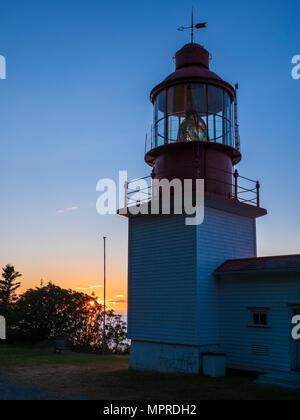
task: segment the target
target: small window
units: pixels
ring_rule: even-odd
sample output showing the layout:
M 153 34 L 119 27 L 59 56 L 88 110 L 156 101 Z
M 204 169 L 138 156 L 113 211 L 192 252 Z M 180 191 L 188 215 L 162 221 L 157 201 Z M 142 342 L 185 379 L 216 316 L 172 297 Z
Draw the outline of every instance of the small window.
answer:
M 253 325 L 267 325 L 267 314 L 264 312 L 253 312 Z
M 267 327 L 269 326 L 268 313 L 268 309 L 264 308 L 248 308 L 250 311 L 250 326 L 257 327 Z

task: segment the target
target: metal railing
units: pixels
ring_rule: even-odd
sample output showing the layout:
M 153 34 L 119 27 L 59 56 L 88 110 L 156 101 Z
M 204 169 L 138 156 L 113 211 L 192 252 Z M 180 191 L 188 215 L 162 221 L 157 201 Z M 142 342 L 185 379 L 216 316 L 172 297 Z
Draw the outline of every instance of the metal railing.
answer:
M 152 198 L 152 180 L 151 176 L 146 176 L 146 177 L 135 179 L 131 181 L 125 183 L 125 208 L 131 205 L 141 204 L 149 202 Z M 142 181 L 144 181 L 149 185 L 146 187 L 140 188 Z M 148 184 L 150 180 L 150 185 Z
M 240 175 L 236 169 L 233 174 L 234 182 L 233 186 L 234 190 L 233 196 L 234 200 L 242 202 L 247 204 L 254 205 L 257 207 L 260 207 L 260 181 L 255 181 L 246 177 Z M 239 184 L 239 178 L 242 182 L 247 184 Z
M 238 202 L 258 207 L 260 207 L 260 182 L 240 175 L 236 169 L 233 173 L 229 172 L 234 182 L 230 183 L 216 179 L 206 178 L 206 181 L 217 182 L 229 186 L 231 191 L 230 196 L 225 198 Z M 125 208 L 132 205 L 140 205 L 149 202 L 152 198 L 152 179 L 150 175 L 142 178 L 136 179 L 125 183 Z M 228 172 L 216 168 L 212 168 L 214 169 L 228 174 Z

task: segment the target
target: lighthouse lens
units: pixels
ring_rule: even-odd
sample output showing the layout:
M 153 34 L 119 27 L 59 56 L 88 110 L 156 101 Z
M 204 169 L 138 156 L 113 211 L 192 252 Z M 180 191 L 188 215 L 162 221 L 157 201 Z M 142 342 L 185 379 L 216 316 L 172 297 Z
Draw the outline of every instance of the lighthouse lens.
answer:
M 194 114 L 188 114 L 186 118 L 181 124 L 179 129 L 177 141 L 181 142 L 188 141 L 208 141 L 207 127 L 205 123 L 201 117 L 197 114 L 193 113 Z

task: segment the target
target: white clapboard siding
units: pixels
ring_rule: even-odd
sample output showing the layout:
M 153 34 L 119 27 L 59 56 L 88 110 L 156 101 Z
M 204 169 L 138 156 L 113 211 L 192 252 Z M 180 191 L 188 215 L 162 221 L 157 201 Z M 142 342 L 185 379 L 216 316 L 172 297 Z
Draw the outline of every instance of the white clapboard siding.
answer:
M 129 263 L 128 268 L 129 272 L 128 293 L 128 335 L 130 339 L 172 343 L 179 343 L 194 344 L 196 340 L 196 255 L 195 251 L 196 237 L 195 227 L 186 227 L 184 215 L 166 215 L 152 216 L 148 215 L 129 218 Z
M 203 345 L 217 344 L 220 342 L 219 331 L 219 305 L 218 286 L 212 274 L 214 270 L 228 259 L 256 257 L 256 228 L 255 219 L 248 218 L 218 210 L 205 207 L 205 213 L 204 224 L 197 226 L 197 279 L 198 291 L 197 289 L 198 344 Z
M 219 343 L 219 326 L 218 289 L 216 281 L 212 275 L 213 271 L 228 258 L 252 257 L 256 255 L 255 223 L 252 219 L 206 207 L 204 222 L 201 226 L 185 226 L 185 215 L 167 215 L 153 216 L 147 215 L 129 218 L 128 309 L 128 337 L 135 340 L 194 345 L 213 345 Z
M 296 345 L 291 336 L 292 304 L 300 304 L 300 275 L 295 273 L 276 273 L 228 275 L 219 280 L 220 290 L 220 330 L 222 350 L 228 354 L 228 367 L 237 369 L 259 371 L 263 372 L 272 371 L 290 371 L 293 367 L 293 354 Z M 268 319 L 270 328 L 248 328 L 251 323 L 250 307 L 268 307 Z

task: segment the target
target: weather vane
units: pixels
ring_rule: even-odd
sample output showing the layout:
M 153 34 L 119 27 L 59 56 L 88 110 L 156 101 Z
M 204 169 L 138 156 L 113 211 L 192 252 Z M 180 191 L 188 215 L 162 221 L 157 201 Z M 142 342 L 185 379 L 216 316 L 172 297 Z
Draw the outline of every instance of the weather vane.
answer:
M 183 31 L 187 29 L 191 29 L 191 43 L 194 43 L 194 30 L 196 29 L 200 29 L 205 28 L 207 27 L 207 23 L 205 22 L 194 25 L 194 12 L 192 8 L 191 26 L 187 27 L 182 26 L 178 28 L 178 31 Z

